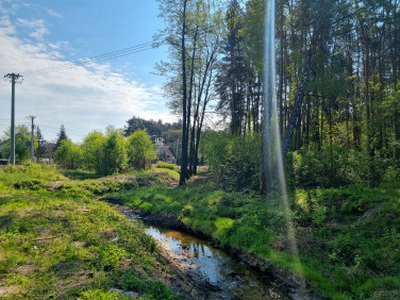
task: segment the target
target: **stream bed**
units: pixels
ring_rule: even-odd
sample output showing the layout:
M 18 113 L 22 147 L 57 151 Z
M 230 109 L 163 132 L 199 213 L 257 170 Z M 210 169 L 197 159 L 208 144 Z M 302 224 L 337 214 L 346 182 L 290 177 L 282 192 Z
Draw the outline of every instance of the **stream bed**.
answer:
M 185 233 L 173 230 L 162 228 L 148 223 L 144 220 L 136 217 L 130 219 L 149 235 L 152 236 L 163 249 L 168 252 L 169 256 L 185 273 L 187 277 L 192 277 L 194 281 L 202 281 L 200 288 L 211 293 L 205 298 L 214 299 L 250 299 L 254 300 L 263 299 L 292 299 L 292 297 L 282 291 L 265 276 L 249 267 L 245 264 L 236 260 L 225 252 L 210 245 L 208 242 Z

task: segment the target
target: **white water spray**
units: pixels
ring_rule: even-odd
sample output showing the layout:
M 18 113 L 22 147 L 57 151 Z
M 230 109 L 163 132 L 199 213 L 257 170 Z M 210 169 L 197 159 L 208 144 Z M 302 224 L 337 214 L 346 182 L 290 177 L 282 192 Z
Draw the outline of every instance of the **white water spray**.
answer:
M 278 114 L 275 84 L 276 77 L 275 56 L 275 9 L 276 7 L 275 0 L 267 0 L 266 5 L 266 27 L 265 50 L 265 55 L 264 94 L 265 98 L 264 115 L 264 127 L 263 140 L 269 157 L 263 159 L 269 164 L 267 170 L 278 172 L 269 176 L 270 182 L 274 182 L 273 178 L 277 178 L 282 201 L 286 218 L 289 246 L 294 259 L 294 264 L 298 266 L 297 270 L 300 272 L 300 294 L 305 293 L 305 281 L 302 275 L 301 263 L 298 256 L 298 249 L 290 209 L 283 163 L 281 148 L 281 139 L 278 118 Z M 272 139 L 271 136 L 271 125 L 272 127 Z M 273 152 L 271 145 L 274 147 Z

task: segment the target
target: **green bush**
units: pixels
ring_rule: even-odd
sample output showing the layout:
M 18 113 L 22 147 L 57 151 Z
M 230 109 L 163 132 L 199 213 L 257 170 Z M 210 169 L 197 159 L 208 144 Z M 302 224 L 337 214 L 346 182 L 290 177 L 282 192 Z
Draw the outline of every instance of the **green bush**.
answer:
M 105 175 L 109 175 L 120 172 L 126 164 L 126 142 L 123 134 L 115 130 L 108 134 L 101 148 L 102 160 L 102 164 L 98 165 L 96 171 L 100 174 Z
M 80 147 L 72 142 L 71 140 L 62 140 L 60 146 L 57 150 L 55 154 L 55 160 L 62 168 L 67 169 L 78 169 L 82 164 L 82 151 Z
M 320 150 L 310 149 L 303 149 L 293 152 L 291 161 L 294 178 L 294 183 L 296 187 L 304 188 L 323 187 L 337 187 L 354 183 L 362 183 L 368 179 L 363 175 L 368 173 L 368 166 L 365 162 L 366 160 L 363 153 L 352 150 L 348 150 L 335 145 L 324 145 Z
M 252 189 L 254 190 L 258 189 L 259 183 L 260 164 L 261 154 L 261 138 L 259 134 L 239 136 L 235 136 L 226 131 L 224 132 L 209 132 L 204 139 L 204 154 L 206 162 L 210 165 L 212 171 L 216 179 L 223 183 L 223 185 L 229 189 L 234 190 Z
M 400 185 L 396 185 L 400 176 L 398 170 L 394 168 L 395 162 L 391 159 L 385 157 L 376 152 L 372 157 L 364 151 L 351 150 L 335 145 L 325 145 L 320 148 L 322 149 L 304 148 L 289 154 L 286 163 L 287 178 L 291 178 L 289 182 L 290 187 L 308 188 L 321 187 L 329 188 L 350 185 L 369 186 L 373 187 L 380 186 L 387 188 L 398 188 Z
M 93 170 L 101 170 L 102 158 L 103 160 L 102 146 L 104 143 L 106 138 L 101 132 L 95 131 L 87 135 L 84 139 L 82 144 L 83 156 L 83 161 L 84 167 Z
M 82 145 L 83 153 L 84 153 L 83 158 L 84 166 L 89 169 L 95 170 L 96 174 L 103 175 L 109 175 L 118 173 L 125 167 L 127 159 L 126 146 L 126 142 L 122 133 L 118 130 L 110 130 L 106 136 L 99 132 L 95 131 L 89 134 L 84 140 Z
M 157 158 L 156 153 L 157 153 L 155 145 L 150 139 L 147 134 L 145 130 L 136 130 L 132 135 L 128 137 L 127 141 L 128 157 L 128 165 L 138 170 L 150 169 L 152 159 L 153 160 Z

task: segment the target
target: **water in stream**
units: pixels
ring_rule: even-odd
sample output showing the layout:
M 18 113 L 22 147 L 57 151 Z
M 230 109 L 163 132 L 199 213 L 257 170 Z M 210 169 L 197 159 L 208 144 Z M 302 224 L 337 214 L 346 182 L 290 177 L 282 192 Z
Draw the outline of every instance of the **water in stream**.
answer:
M 191 270 L 196 269 L 213 285 L 221 289 L 225 299 L 250 299 L 254 300 L 261 299 L 292 299 L 281 291 L 266 278 L 259 273 L 240 262 L 232 258 L 222 250 L 215 248 L 205 241 L 185 233 L 167 229 L 148 224 L 142 219 L 131 219 L 148 234 L 154 238 L 165 248 L 173 252 L 174 256 L 179 258 L 178 261 L 184 269 Z

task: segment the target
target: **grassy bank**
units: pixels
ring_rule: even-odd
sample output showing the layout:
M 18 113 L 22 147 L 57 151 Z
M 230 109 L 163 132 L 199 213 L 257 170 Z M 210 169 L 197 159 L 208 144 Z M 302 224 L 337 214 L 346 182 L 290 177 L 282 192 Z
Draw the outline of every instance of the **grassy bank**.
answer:
M 72 180 L 61 174 L 53 167 L 34 165 L 16 167 L 8 166 L 0 170 L 0 298 L 70 298 L 93 299 L 122 299 L 121 294 L 108 291 L 113 288 L 136 292 L 144 299 L 175 299 L 171 290 L 156 279 L 161 273 L 169 271 L 156 252 L 156 245 L 153 240 L 144 234 L 115 209 L 95 198 L 107 192 L 114 192 L 124 189 L 131 189 L 162 182 L 168 177 L 168 172 L 152 172 L 99 179 L 81 180 Z
M 149 214 L 173 211 L 182 222 L 211 236 L 224 247 L 240 248 L 270 260 L 277 269 L 289 268 L 309 281 L 318 295 L 334 299 L 398 299 L 400 295 L 400 196 L 399 190 L 357 188 L 296 190 L 289 195 L 291 212 L 301 265 L 288 253 L 287 220 L 281 200 L 277 194 L 265 199 L 253 192 L 235 193 L 220 190 L 207 180 L 200 179 L 184 187 L 171 188 L 177 181 L 177 171 L 163 168 L 144 172 L 99 178 L 82 170 L 61 174 L 53 167 L 29 165 L 20 168 L 8 167 L 0 169 L 0 298 L 51 298 L 113 299 L 121 296 L 108 292 L 112 288 L 133 291 L 147 299 L 170 299 L 175 297 L 170 289 L 157 280 L 167 268 L 157 254 L 155 243 L 106 203 L 97 199 L 108 199 L 118 203 L 139 206 Z
M 287 217 L 284 213 L 282 202 L 277 195 L 264 199 L 254 193 L 231 193 L 216 189 L 212 184 L 199 180 L 196 184 L 180 188 L 155 187 L 141 188 L 109 194 L 107 198 L 119 203 L 137 206 L 145 210 L 149 214 L 155 214 L 162 211 L 174 212 L 182 222 L 211 236 L 223 246 L 244 249 L 269 260 L 278 268 L 285 267 L 305 277 L 311 284 L 318 295 L 333 299 L 399 299 L 400 292 L 400 192 L 396 190 L 358 188 L 297 190 L 290 194 L 291 217 L 293 221 L 301 265 L 288 252 L 290 242 L 287 237 Z

